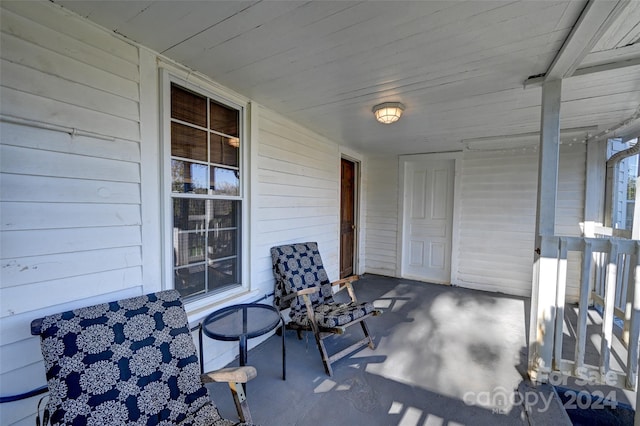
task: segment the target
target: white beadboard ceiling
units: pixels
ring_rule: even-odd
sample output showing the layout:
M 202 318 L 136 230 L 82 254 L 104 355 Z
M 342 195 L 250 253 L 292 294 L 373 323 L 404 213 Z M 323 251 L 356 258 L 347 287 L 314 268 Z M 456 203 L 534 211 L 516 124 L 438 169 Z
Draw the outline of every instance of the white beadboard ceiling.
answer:
M 97 1 L 55 0 L 59 4 L 111 30 L 151 48 L 288 117 L 333 140 L 369 154 L 400 154 L 458 150 L 470 139 L 526 134 L 539 130 L 541 88 L 523 88 L 528 77 L 545 74 L 588 2 L 584 1 L 270 1 Z M 596 134 L 637 118 L 618 130 L 618 134 L 640 133 L 637 116 L 640 100 L 640 0 L 631 0 L 619 17 L 600 38 L 582 62 L 581 67 L 624 61 L 635 65 L 568 78 L 563 83 L 562 128 L 592 127 L 590 132 Z M 405 115 L 394 125 L 382 125 L 373 120 L 372 105 L 387 101 L 400 101 L 406 105 Z

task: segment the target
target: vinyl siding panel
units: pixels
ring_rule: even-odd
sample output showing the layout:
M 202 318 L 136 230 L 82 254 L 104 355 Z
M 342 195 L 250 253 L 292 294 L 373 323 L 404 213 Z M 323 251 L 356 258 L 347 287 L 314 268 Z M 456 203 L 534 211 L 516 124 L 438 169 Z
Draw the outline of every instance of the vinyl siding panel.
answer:
M 89 156 L 10 146 L 2 146 L 0 151 L 1 161 L 0 165 L 4 173 L 34 176 L 61 177 L 75 179 L 98 180 L 111 180 L 121 182 L 139 182 L 139 163 L 125 162 Z
M 2 177 L 0 184 L 3 202 L 11 201 L 45 203 L 56 203 L 62 200 L 71 200 L 75 203 L 87 203 L 92 206 L 105 204 L 139 204 L 140 196 L 140 187 L 139 183 L 116 182 L 107 180 L 84 180 L 72 179 L 64 177 L 56 178 L 49 176 L 34 176 L 5 173 Z M 64 205 L 60 207 L 65 209 Z
M 562 145 L 560 151 L 561 152 L 559 173 L 558 192 L 556 207 L 556 219 L 555 226 L 557 235 L 568 236 L 581 236 L 584 221 L 586 181 L 586 144 L 578 143 Z M 577 302 L 579 298 L 579 286 L 581 274 L 581 254 L 577 252 L 569 252 L 567 263 L 567 280 L 566 299 L 572 302 Z
M 129 99 L 138 100 L 137 83 L 86 63 L 86 62 L 60 53 L 51 51 L 39 45 L 30 42 L 5 31 L 3 26 L 2 39 L 3 59 L 23 66 L 32 68 L 40 72 L 53 75 L 66 80 L 98 89 Z M 46 64 L 46 69 L 42 69 L 42 64 Z
M 139 69 L 137 48 L 102 31 L 46 2 L 4 2 L 1 15 L 0 103 L 0 262 L 0 359 L 0 395 L 11 395 L 35 388 L 45 383 L 38 340 L 28 334 L 31 319 L 75 306 L 143 293 L 141 213 Z M 33 424 L 34 399 L 1 406 L 0 424 L 12 425 Z
M 72 137 L 67 133 L 61 132 L 52 132 L 48 130 L 34 127 L 22 126 L 0 123 L 0 129 L 3 145 L 80 155 L 136 163 L 140 161 L 140 146 L 138 141 L 130 141 L 108 137 L 107 139 L 83 136 L 77 134 Z
M 270 110 L 260 107 L 257 114 L 257 137 L 252 142 L 252 150 L 257 150 L 257 164 L 252 182 L 253 203 L 252 214 L 255 218 L 252 236 L 252 246 L 255 254 L 252 258 L 252 285 L 267 294 L 273 291 L 274 281 L 271 269 L 270 247 L 294 242 L 317 241 L 330 279 L 335 280 L 339 278 L 339 196 L 340 177 L 338 145 L 298 125 Z
M 362 183 L 366 194 L 365 218 L 366 236 L 364 249 L 365 255 L 365 272 L 389 276 L 397 276 L 397 268 L 398 206 L 398 157 L 372 157 L 367 159 L 365 166 L 366 170 L 366 181 Z
M 71 81 L 64 80 L 57 76 L 4 60 L 1 64 L 3 72 L 3 84 L 25 93 L 56 100 L 62 103 L 71 104 L 102 113 L 109 114 L 135 122 L 138 117 L 138 100 L 133 100 L 113 94 L 103 92 L 98 89 Z
M 526 155 L 520 152 L 472 152 L 468 151 L 464 154 L 460 190 L 460 212 L 459 223 L 458 270 L 453 272 L 453 282 L 461 286 L 508 293 L 525 295 L 526 281 L 530 281 L 535 213 L 537 158 L 532 151 Z
M 458 269 L 453 272 L 453 282 L 461 286 L 529 297 L 531 290 L 536 204 L 538 158 L 537 151 L 528 150 L 480 151 L 465 151 L 462 169 L 458 237 Z M 586 148 L 584 144 L 561 145 L 556 226 L 556 235 L 580 236 L 584 207 Z M 578 256 L 571 254 L 568 265 L 569 276 L 567 295 L 569 299 L 576 299 L 580 264 Z

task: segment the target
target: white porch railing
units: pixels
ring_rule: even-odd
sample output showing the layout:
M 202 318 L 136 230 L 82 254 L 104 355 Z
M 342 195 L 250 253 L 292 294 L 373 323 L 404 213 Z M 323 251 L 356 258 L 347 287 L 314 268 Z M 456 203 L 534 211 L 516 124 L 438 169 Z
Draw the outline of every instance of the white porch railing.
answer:
M 551 367 L 535 373 L 544 380 L 550 372 L 554 372 L 587 380 L 591 383 L 600 383 L 628 389 L 635 389 L 638 371 L 638 348 L 640 332 L 640 266 L 638 261 L 640 253 L 640 242 L 608 237 L 601 238 L 567 237 L 552 236 L 554 237 L 542 237 L 542 243 L 557 247 L 557 278 L 552 360 L 541 359 L 538 365 Z M 580 283 L 579 301 L 575 334 L 575 349 L 570 360 L 563 356 L 563 344 L 565 324 L 565 298 L 568 278 L 567 261 L 569 252 L 580 252 L 582 260 L 579 277 L 568 277 Z M 602 306 L 602 318 L 600 329 L 599 365 L 590 365 L 585 362 L 588 341 L 592 339 L 587 333 L 589 307 L 591 303 Z M 624 322 L 621 341 L 626 348 L 626 357 L 616 353 L 617 364 L 622 367 L 622 371 L 611 367 L 612 349 L 614 338 L 614 316 Z
M 623 321 L 622 339 L 627 348 L 629 344 L 633 295 L 635 287 L 634 288 L 635 275 L 633 262 L 638 262 L 635 258 L 636 254 L 631 254 L 624 250 L 618 250 L 616 266 L 616 282 L 615 289 L 614 316 Z M 607 274 L 607 266 L 609 262 L 609 254 L 605 252 L 595 252 L 593 261 L 595 269 L 593 272 L 593 284 L 590 303 L 605 307 L 606 284 Z M 611 236 L 616 237 L 627 239 L 631 238 L 631 231 L 621 230 L 613 230 L 613 235 L 610 228 L 601 228 L 610 232 L 606 234 L 596 231 L 596 237 L 612 240 Z M 635 242 L 626 240 L 625 246 L 629 247 Z

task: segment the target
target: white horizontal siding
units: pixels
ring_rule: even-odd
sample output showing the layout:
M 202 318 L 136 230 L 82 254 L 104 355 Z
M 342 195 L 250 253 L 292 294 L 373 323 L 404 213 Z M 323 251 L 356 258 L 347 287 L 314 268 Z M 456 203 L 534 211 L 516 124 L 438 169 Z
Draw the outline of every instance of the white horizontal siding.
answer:
M 339 190 L 340 178 L 338 145 L 308 130 L 265 108 L 259 108 L 257 115 L 257 136 L 252 141 L 252 150 L 257 150 L 256 165 L 252 179 L 252 215 L 257 219 L 253 222 L 252 245 L 254 252 L 251 269 L 253 288 L 259 288 L 267 294 L 273 291 L 274 281 L 271 270 L 270 247 L 294 242 L 317 241 L 330 279 L 334 280 L 339 278 Z
M 365 241 L 365 272 L 389 276 L 397 276 L 397 247 L 398 225 L 398 160 L 396 156 L 368 158 L 364 166 L 366 179 L 363 183 L 363 188 L 365 192 L 366 204 L 364 214 L 366 236 Z
M 2 252 L 3 259 L 8 259 L 29 257 L 44 256 L 54 253 L 73 253 L 114 248 L 137 246 L 141 245 L 139 229 L 139 225 L 134 226 L 113 226 L 55 229 L 45 229 L 4 232 L 0 247 Z
M 63 79 L 57 76 L 2 59 L 1 65 L 3 74 L 3 85 L 11 87 L 18 91 L 38 96 L 54 99 L 60 102 L 76 105 L 90 110 L 113 115 L 126 120 L 135 122 L 138 117 L 138 102 L 118 95 L 107 93 L 95 88 Z
M 100 180 L 110 180 L 122 182 L 139 182 L 139 164 L 81 155 L 2 145 L 0 153 L 0 165 L 4 173 L 34 176 L 61 177 L 75 179 Z
M 558 176 L 558 191 L 556 209 L 555 233 L 558 235 L 569 236 L 582 236 L 582 230 L 581 226 L 583 221 L 585 198 L 586 172 L 586 145 L 581 143 L 569 145 L 561 145 L 561 149 L 560 164 Z
M 61 200 L 74 200 L 78 203 L 93 203 L 85 204 L 85 208 L 103 203 L 122 204 L 138 204 L 140 199 L 140 192 L 139 183 L 116 182 L 108 180 L 83 180 L 71 179 L 64 177 L 56 178 L 49 176 L 38 176 L 4 173 L 0 182 L 0 186 L 3 202 L 11 201 L 45 203 L 55 203 Z
M 115 76 L 119 76 L 134 83 L 139 80 L 138 67 L 138 56 L 137 49 L 133 46 L 103 35 L 98 35 L 93 26 L 81 20 L 73 18 L 70 14 L 60 9 L 46 8 L 38 5 L 33 7 L 24 7 L 8 4 L 4 8 L 1 20 L 3 31 L 12 34 L 21 39 L 42 47 L 49 51 L 57 53 L 84 63 Z M 51 22 L 51 12 L 59 18 L 55 22 Z M 63 21 L 69 25 L 62 24 Z M 82 37 L 86 34 L 88 38 Z
M 453 272 L 453 283 L 463 286 L 513 294 L 527 295 L 526 287 L 530 284 L 533 254 L 533 233 L 535 222 L 537 155 L 531 151 L 527 153 L 514 151 L 504 152 L 476 152 L 466 151 L 463 160 L 459 199 L 460 201 L 458 235 L 458 270 Z
M 116 292 L 126 292 L 130 290 L 140 293 L 138 288 L 142 279 L 142 268 L 138 266 L 125 267 L 121 265 L 108 270 L 81 274 L 76 276 L 69 276 L 59 279 L 54 279 L 6 288 L 2 290 L 3 298 L 15 301 L 7 311 L 8 314 L 13 315 L 24 313 L 34 318 L 32 311 L 42 309 L 42 297 L 35 297 L 27 298 L 21 297 L 26 292 L 32 295 L 47 295 L 46 300 L 48 307 L 60 306 L 69 302 L 69 295 L 73 294 L 77 300 L 89 299 L 99 296 Z M 103 300 L 108 301 L 117 299 L 114 296 Z M 52 309 L 51 313 L 56 312 Z
M 81 58 L 77 58 L 53 51 L 7 32 L 4 26 L 2 32 L 3 53 L 2 57 L 6 60 L 36 70 L 45 74 L 50 74 L 65 80 L 102 90 L 106 93 L 112 93 L 126 99 L 138 100 L 137 83 L 89 64 Z M 42 63 L 47 64 L 46 69 L 42 69 Z M 27 24 L 26 28 L 33 28 Z M 118 57 L 111 55 L 114 59 Z
M 586 144 L 579 143 L 561 144 L 560 153 L 560 163 L 558 177 L 558 192 L 556 208 L 555 234 L 566 236 L 581 236 L 583 231 L 585 206 L 586 174 Z M 567 263 L 567 282 L 566 297 L 568 301 L 575 302 L 579 300 L 581 265 L 581 255 L 577 252 L 569 252 Z
M 77 134 L 72 137 L 67 133 L 61 132 L 52 132 L 42 128 L 22 126 L 0 123 L 0 131 L 3 145 L 80 155 L 129 162 L 140 162 L 140 149 L 139 142 L 108 138 L 104 139 L 84 136 Z
M 459 218 L 458 270 L 453 271 L 453 282 L 462 286 L 523 296 L 530 296 L 531 288 L 536 206 L 538 153 L 530 149 L 524 150 L 484 151 L 465 151 L 462 169 Z M 584 144 L 577 144 L 561 146 L 558 194 L 556 213 L 556 235 L 581 235 L 581 225 L 583 220 L 586 150 Z M 567 298 L 577 299 L 578 259 L 571 258 L 568 265 L 569 273 L 573 278 L 568 281 Z
M 137 48 L 110 35 L 46 2 L 3 2 L 1 15 L 0 90 L 0 233 L 0 334 L 2 338 L 0 345 L 0 395 L 24 392 L 44 384 L 44 374 L 37 338 L 29 336 L 30 321 L 38 317 L 91 302 L 96 303 L 142 293 L 142 271 L 139 73 Z M 32 424 L 35 404 L 33 399 L 1 406 L 0 424 Z
M 91 204 L 83 203 L 62 203 L 46 205 L 46 215 L 43 209 L 43 202 L 2 202 L 2 220 L 0 224 L 0 229 L 7 231 L 64 229 L 83 227 L 96 227 L 137 226 L 141 225 L 140 218 L 140 206 L 135 204 L 101 204 L 95 203 Z

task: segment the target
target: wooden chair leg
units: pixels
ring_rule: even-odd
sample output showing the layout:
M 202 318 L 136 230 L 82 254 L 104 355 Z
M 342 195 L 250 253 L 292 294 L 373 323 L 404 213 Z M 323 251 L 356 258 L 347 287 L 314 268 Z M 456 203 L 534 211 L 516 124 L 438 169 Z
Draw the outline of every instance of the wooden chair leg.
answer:
M 241 422 L 252 424 L 252 419 L 247 400 L 243 383 L 239 383 L 229 382 L 229 384 L 238 415 Z
M 322 359 L 326 374 L 331 377 L 333 373 L 330 360 L 323 341 L 319 334 L 319 333 L 314 332 L 314 334 L 318 348 L 321 354 Z
M 333 372 L 332 373 L 331 362 L 329 356 L 326 349 L 318 327 L 312 320 L 311 322 L 311 328 L 315 338 L 318 348 L 319 349 L 326 374 L 331 377 Z
M 361 326 L 365 336 L 366 337 L 369 339 L 369 343 L 368 345 L 371 350 L 375 349 L 375 345 L 372 339 L 368 330 L 368 328 L 364 320 L 363 319 L 360 323 Z

